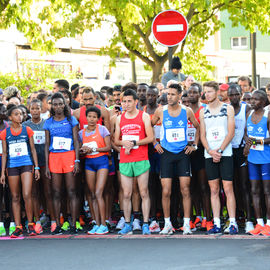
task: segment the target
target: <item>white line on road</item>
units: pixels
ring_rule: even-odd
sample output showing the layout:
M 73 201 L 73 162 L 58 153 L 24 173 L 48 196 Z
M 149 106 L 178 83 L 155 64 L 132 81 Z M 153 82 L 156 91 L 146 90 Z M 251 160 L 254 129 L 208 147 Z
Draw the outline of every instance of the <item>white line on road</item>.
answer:
M 164 32 L 179 31 L 183 31 L 184 29 L 184 25 L 182 24 L 169 24 L 167 25 L 157 25 L 157 32 Z

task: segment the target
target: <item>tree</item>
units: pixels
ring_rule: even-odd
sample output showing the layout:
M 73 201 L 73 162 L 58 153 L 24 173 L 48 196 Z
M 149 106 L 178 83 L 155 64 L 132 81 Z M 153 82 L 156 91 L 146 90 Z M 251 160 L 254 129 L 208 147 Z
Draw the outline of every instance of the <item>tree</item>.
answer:
M 41 28 L 39 24 L 35 21 L 30 24 L 29 29 L 33 29 L 33 26 L 37 26 L 42 35 L 33 33 L 28 36 L 35 45 L 41 46 L 49 45 L 52 47 L 54 41 L 64 36 L 74 36 L 77 34 L 82 34 L 86 29 L 90 30 L 101 25 L 104 22 L 111 23 L 113 36 L 110 41 L 109 45 L 102 49 L 102 53 L 110 54 L 112 61 L 117 57 L 122 56 L 128 53 L 131 58 L 138 57 L 153 71 L 152 82 L 158 81 L 164 65 L 168 57 L 168 53 L 166 49 L 159 46 L 152 37 L 151 32 L 151 23 L 155 16 L 161 11 L 169 9 L 173 9 L 178 10 L 185 15 L 189 24 L 189 31 L 187 37 L 180 45 L 173 48 L 173 54 L 179 49 L 178 54 L 183 63 L 183 70 L 187 73 L 193 73 L 197 79 L 203 80 L 208 77 L 207 70 L 212 69 L 204 56 L 200 52 L 206 40 L 223 26 L 223 24 L 218 17 L 219 12 L 227 10 L 230 14 L 230 18 L 234 26 L 240 24 L 244 26 L 247 30 L 254 31 L 256 26 L 263 33 L 270 34 L 270 22 L 269 18 L 270 10 L 270 5 L 268 0 L 170 0 L 72 0 L 51 0 L 48 5 L 43 7 L 38 16 L 38 20 L 48 26 L 45 33 Z M 11 9 L 12 5 L 8 4 L 5 14 Z M 27 32 L 23 27 L 22 27 L 18 29 Z M 42 40 L 48 42 L 44 45 Z

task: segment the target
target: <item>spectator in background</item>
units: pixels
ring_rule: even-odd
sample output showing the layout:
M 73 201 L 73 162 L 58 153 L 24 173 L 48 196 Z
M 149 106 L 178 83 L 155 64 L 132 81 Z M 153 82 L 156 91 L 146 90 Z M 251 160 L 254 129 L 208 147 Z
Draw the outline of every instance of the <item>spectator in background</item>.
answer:
M 109 108 L 114 105 L 113 89 L 114 88 L 109 87 L 106 91 L 106 98 L 107 96 L 106 100 L 105 104 L 106 102 L 106 107 Z
M 242 91 L 242 93 L 248 92 L 252 92 L 252 82 L 250 78 L 246 76 L 242 76 L 238 78 L 238 82 L 237 82 L 240 87 L 241 87 Z
M 4 95 L 7 102 L 8 102 L 10 98 L 15 97 L 17 97 L 20 101 L 21 103 L 21 94 L 19 89 L 15 86 L 11 86 L 7 87 L 4 91 Z
M 171 67 L 170 71 L 169 71 L 162 76 L 162 83 L 165 87 L 166 86 L 168 81 L 173 80 L 180 82 L 185 80 L 185 76 L 182 72 L 181 74 L 180 71 L 182 68 L 182 64 L 179 58 L 180 57 L 174 57 L 172 60 Z
M 163 83 L 159 82 L 158 83 L 154 83 L 154 84 L 157 88 L 159 90 L 159 94 L 164 90 L 164 86 Z
M 19 106 L 21 103 L 19 98 L 17 97 L 11 97 L 8 101 L 8 105 L 11 104 L 15 104 L 13 105 Z
M 195 82 L 195 80 L 193 76 L 192 75 L 188 75 L 185 80 L 185 82 L 184 80 L 182 84 L 184 89 L 184 90 L 188 90 L 190 88 L 191 84 Z

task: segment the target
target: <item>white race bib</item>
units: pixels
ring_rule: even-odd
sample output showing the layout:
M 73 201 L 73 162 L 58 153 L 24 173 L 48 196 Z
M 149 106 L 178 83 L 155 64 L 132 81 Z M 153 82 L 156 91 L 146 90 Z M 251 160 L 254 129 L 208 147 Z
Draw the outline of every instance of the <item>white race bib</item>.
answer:
M 3 151 L 2 148 L 2 139 L 0 142 L 0 153 L 1 155 Z
M 136 140 L 134 141 L 139 141 L 139 136 L 135 135 L 123 135 L 122 137 L 122 141 L 131 141 Z M 132 148 L 133 149 L 138 149 L 139 145 L 138 147 L 137 145 Z
M 33 135 L 34 140 L 34 144 L 45 144 L 45 131 L 34 131 L 34 137 Z
M 187 131 L 187 140 L 190 142 L 194 142 L 196 133 L 196 128 L 192 127 L 193 128 L 188 128 Z
M 155 133 L 155 137 L 156 139 L 160 139 L 160 134 L 161 126 L 159 125 L 155 125 L 154 128 Z
M 250 149 L 258 151 L 264 151 L 264 143 L 263 145 L 259 144 L 257 145 L 252 145 Z M 251 138 L 259 140 L 262 139 L 264 139 L 264 137 L 251 137 Z
M 27 143 L 25 142 L 20 142 L 22 143 L 17 143 L 9 144 L 9 153 L 10 157 L 14 158 L 15 157 L 25 156 L 28 155 Z
M 72 140 L 71 138 L 57 137 L 53 137 L 53 149 L 58 150 L 68 150 L 68 152 L 71 148 L 71 144 Z
M 86 146 L 92 149 L 94 148 L 98 148 L 97 143 L 94 141 L 91 142 L 85 143 L 84 142 L 83 146 Z M 93 152 L 90 154 L 88 155 L 95 155 L 99 153 L 100 152 L 95 151 L 97 152 Z
M 184 141 L 185 139 L 185 129 L 183 128 L 178 128 L 176 129 L 166 129 L 166 137 L 168 142 L 177 142 Z
M 207 138 L 208 142 L 219 142 L 224 140 L 225 136 L 225 132 L 224 127 L 220 126 L 221 127 L 217 127 L 209 128 L 207 131 Z

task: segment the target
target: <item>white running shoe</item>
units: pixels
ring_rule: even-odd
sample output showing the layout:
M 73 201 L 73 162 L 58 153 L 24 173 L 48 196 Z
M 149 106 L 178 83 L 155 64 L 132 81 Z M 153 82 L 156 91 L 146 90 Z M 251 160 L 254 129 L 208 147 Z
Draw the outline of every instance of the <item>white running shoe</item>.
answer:
M 183 235 L 191 235 L 192 233 L 192 232 L 189 225 L 187 226 L 183 226 Z
M 149 228 L 152 234 L 153 233 L 160 232 L 161 231 L 158 223 L 154 220 L 153 220 L 150 225 Z
M 226 227 L 224 230 L 224 234 L 229 234 L 230 232 L 230 226 Z
M 117 230 L 122 230 L 123 229 L 125 224 L 125 220 L 124 217 L 121 217 L 117 224 L 116 229 Z
M 166 225 L 165 225 L 163 229 L 159 234 L 164 235 L 172 235 L 173 233 L 173 228 L 171 223 L 170 223 Z
M 140 220 L 138 219 L 134 219 L 132 226 L 133 226 L 133 231 L 141 231 L 142 229 L 140 225 Z
M 247 233 L 247 235 L 250 231 L 254 230 L 254 227 L 253 222 L 249 221 L 248 220 L 245 224 L 245 233 Z

